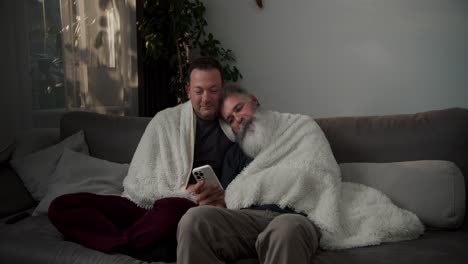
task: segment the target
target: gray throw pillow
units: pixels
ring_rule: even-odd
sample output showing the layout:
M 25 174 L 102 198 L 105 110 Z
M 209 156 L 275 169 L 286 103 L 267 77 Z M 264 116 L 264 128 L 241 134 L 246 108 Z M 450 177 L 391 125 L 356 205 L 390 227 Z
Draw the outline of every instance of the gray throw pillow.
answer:
M 372 187 L 381 191 L 387 195 L 397 206 L 415 213 L 426 226 L 439 229 L 450 229 L 459 227 L 463 222 L 465 214 L 465 191 L 464 176 L 458 167 L 453 162 L 438 160 L 422 160 L 418 161 L 412 161 L 388 163 L 341 163 L 342 181 L 357 182 Z
M 65 147 L 80 152 L 89 153 L 87 144 L 86 144 L 83 131 L 81 131 L 65 139 L 61 142 L 48 148 L 11 160 L 10 164 L 16 172 L 23 182 L 25 186 L 31 194 L 33 198 L 39 201 L 44 197 L 52 175 Z
M 128 169 L 128 164 L 123 164 L 115 163 L 99 159 L 80 153 L 65 149 L 55 171 L 45 197 L 41 201 L 32 215 L 42 214 L 46 214 L 50 204 L 55 198 L 61 195 L 69 193 L 86 192 L 105 195 L 121 195 L 123 188 L 123 180 L 127 173 Z

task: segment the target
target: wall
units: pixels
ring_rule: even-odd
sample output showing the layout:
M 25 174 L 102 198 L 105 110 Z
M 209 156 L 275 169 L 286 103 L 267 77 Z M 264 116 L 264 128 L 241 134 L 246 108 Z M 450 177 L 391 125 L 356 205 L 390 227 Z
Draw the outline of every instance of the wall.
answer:
M 207 11 L 208 30 L 220 40 L 225 48 L 232 49 L 237 56 L 239 68 L 244 76 L 242 84 L 257 95 L 264 106 L 282 111 L 303 113 L 315 116 L 356 115 L 408 113 L 452 107 L 468 107 L 468 1 L 456 0 L 298 0 L 291 1 L 264 0 L 264 8 L 259 10 L 254 1 L 204 0 Z

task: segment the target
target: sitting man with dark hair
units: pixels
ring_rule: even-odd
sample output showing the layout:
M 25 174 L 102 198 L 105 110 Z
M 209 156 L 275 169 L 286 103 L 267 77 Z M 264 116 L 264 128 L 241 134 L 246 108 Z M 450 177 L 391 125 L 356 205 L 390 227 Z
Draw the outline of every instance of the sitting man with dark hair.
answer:
M 178 222 L 186 210 L 199 204 L 224 206 L 224 190 L 216 186 L 203 186 L 203 183 L 190 182 L 191 168 L 209 164 L 220 175 L 224 155 L 229 147 L 233 144 L 224 133 L 218 119 L 219 101 L 223 84 L 222 67 L 214 58 L 202 57 L 191 62 L 188 72 L 189 81 L 185 87 L 190 101 L 159 112 L 149 123 L 139 143 L 130 165 L 128 173 L 123 182 L 124 189 L 122 196 L 110 195 L 99 195 L 91 193 L 78 193 L 68 194 L 58 197 L 51 203 L 48 213 L 49 219 L 66 238 L 87 247 L 107 253 L 117 252 L 126 254 L 149 261 L 174 261 L 176 248 L 176 231 Z M 196 197 L 191 195 L 196 188 Z

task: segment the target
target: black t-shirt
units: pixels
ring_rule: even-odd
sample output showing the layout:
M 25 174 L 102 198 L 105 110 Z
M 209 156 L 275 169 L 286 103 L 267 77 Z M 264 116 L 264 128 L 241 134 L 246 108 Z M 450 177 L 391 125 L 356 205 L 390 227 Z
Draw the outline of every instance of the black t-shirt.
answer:
M 210 165 L 213 169 L 219 179 L 221 179 L 223 162 L 225 154 L 229 148 L 233 143 L 226 136 L 221 128 L 218 120 L 204 120 L 197 117 L 195 138 L 194 157 L 193 168 L 205 165 Z M 191 177 L 189 183 L 196 183 L 195 178 Z
M 233 144 L 228 150 L 225 155 L 222 170 L 222 177 L 219 179 L 224 189 L 228 188 L 227 187 L 234 179 L 253 159 L 244 154 L 244 153 L 238 144 Z

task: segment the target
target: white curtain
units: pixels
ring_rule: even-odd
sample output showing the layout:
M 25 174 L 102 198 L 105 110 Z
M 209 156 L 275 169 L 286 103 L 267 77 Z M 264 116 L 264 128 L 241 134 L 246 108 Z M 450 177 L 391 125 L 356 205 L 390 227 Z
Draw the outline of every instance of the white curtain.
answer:
M 136 99 L 137 89 L 137 70 L 135 6 L 135 1 L 113 0 L 88 1 L 83 0 L 60 0 L 60 6 L 64 52 L 63 57 L 65 72 L 66 109 L 77 109 L 122 115 L 137 115 Z

